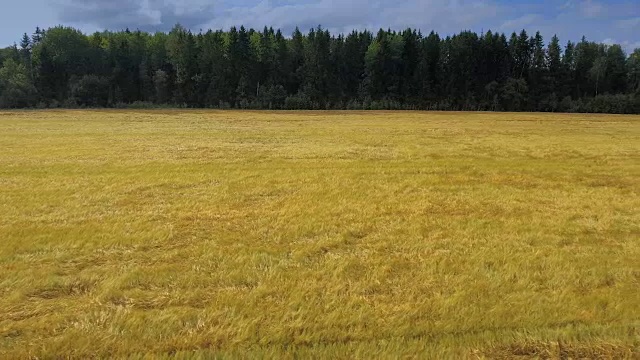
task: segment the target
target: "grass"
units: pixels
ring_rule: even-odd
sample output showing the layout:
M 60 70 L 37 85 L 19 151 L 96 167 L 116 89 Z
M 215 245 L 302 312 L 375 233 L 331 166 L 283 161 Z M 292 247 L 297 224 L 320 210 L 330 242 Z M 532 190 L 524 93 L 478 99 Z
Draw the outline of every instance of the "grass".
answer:
M 118 357 L 143 358 L 515 358 L 638 358 L 640 354 L 640 116 L 390 112 L 49 111 L 0 112 L 0 358 Z

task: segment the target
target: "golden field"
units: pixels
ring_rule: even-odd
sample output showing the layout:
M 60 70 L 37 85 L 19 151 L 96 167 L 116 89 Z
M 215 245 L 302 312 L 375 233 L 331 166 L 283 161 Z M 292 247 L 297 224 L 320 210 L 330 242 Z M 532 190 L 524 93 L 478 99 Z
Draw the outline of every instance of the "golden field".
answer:
M 235 112 L 177 111 L 60 111 L 0 112 L 0 358 L 336 358 L 640 358 L 640 116 L 464 113 L 377 112 Z

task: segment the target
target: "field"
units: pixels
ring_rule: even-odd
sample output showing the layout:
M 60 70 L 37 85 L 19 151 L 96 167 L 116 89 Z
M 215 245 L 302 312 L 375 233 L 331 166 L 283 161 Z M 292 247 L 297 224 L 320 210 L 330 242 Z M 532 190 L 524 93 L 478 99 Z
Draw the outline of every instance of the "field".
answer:
M 0 112 L 0 358 L 174 357 L 185 358 L 516 358 L 640 358 L 640 116 L 389 112 L 231 112 L 177 111 L 66 111 Z

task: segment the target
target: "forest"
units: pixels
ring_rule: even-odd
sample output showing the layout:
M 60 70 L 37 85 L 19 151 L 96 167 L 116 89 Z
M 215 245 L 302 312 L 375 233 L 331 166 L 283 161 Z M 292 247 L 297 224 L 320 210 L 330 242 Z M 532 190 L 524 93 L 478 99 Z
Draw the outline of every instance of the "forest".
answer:
M 510 35 L 489 31 L 479 34 L 468 30 L 444 38 L 434 31 L 426 35 L 415 29 L 367 31 L 354 31 L 348 34 L 333 34 L 319 26 L 304 34 L 298 28 L 291 35 L 266 27 L 260 31 L 243 27 L 194 33 L 177 24 L 170 32 L 104 31 L 88 35 L 74 28 L 59 26 L 45 30 L 38 27 L 32 35 L 25 34 L 20 42 L 0 51 L 0 108 L 184 107 L 189 108 L 293 109 L 372 109 L 569 112 L 640 113 L 640 48 L 627 55 L 621 46 L 597 43 L 584 39 L 563 43 L 556 35 L 546 43 L 539 32 L 529 34 L 526 30 Z

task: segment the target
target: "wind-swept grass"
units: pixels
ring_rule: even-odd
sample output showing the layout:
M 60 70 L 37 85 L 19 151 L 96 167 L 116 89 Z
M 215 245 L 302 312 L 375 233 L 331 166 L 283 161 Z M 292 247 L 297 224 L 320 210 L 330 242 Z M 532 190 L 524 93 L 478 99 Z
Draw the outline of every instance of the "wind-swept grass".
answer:
M 465 113 L 364 112 L 48 111 L 44 112 L 0 112 L 0 358 L 54 357 L 315 358 L 428 357 L 487 358 L 635 358 L 640 354 L 640 116 L 617 116 Z

